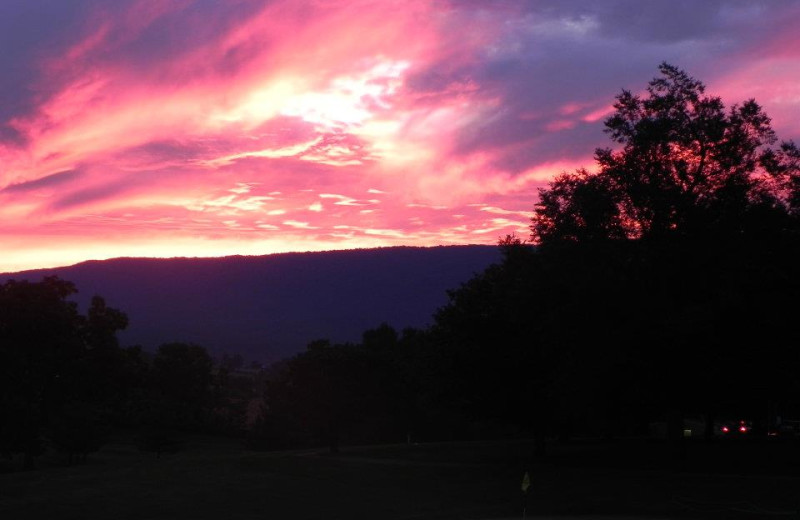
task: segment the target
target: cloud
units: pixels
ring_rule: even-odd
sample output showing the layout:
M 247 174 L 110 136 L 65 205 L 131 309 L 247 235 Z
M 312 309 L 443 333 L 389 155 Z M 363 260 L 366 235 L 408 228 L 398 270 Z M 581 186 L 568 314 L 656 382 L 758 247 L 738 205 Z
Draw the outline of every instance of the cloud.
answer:
M 79 170 L 68 170 L 46 175 L 37 179 L 25 182 L 10 184 L 1 190 L 0 193 L 4 192 L 8 193 L 19 192 L 28 192 L 56 186 L 75 181 L 80 175 Z
M 96 258 L 127 254 L 156 254 L 261 252 L 395 244 L 490 243 L 511 230 L 523 234 L 537 192 L 556 172 L 591 165 L 593 148 L 608 144 L 601 127 L 620 88 L 642 89 L 664 59 L 686 69 L 731 103 L 754 96 L 772 117 L 780 137 L 797 139 L 800 132 L 800 53 L 796 28 L 800 23 L 800 2 L 791 0 L 706 0 L 507 2 L 499 0 L 313 2 L 288 0 L 219 2 L 200 0 L 69 0 L 57 1 L 0 2 L 0 165 L 0 234 L 7 265 L 43 265 L 79 254 L 73 244 L 85 244 L 86 254 Z M 42 252 L 53 236 L 65 237 L 56 246 L 70 252 L 61 257 Z
M 333 205 L 342 206 L 362 206 L 372 204 L 376 201 L 362 201 L 349 197 L 343 195 L 326 193 L 323 193 L 318 196 L 323 199 L 331 199 L 336 200 Z
M 83 206 L 96 201 L 106 199 L 119 194 L 127 189 L 126 186 L 118 184 L 108 184 L 77 190 L 64 196 L 60 197 L 50 205 L 50 210 L 58 210 L 69 209 L 78 206 Z
M 284 225 L 299 229 L 318 229 L 317 227 L 313 226 L 309 223 L 305 222 L 291 220 L 282 221 Z

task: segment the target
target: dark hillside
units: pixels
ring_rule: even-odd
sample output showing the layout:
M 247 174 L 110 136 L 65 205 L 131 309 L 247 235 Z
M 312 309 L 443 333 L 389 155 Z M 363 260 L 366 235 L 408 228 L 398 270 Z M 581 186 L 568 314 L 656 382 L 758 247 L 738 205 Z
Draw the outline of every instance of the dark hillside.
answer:
M 34 280 L 53 274 L 75 283 L 79 290 L 78 299 L 83 309 L 92 295 L 99 294 L 111 305 L 126 312 L 130 319 L 130 327 L 120 335 L 123 344 L 140 344 L 149 350 L 166 341 L 191 341 L 205 346 L 215 353 L 240 353 L 248 359 L 271 361 L 302 349 L 308 341 L 322 337 L 337 341 L 357 341 L 364 330 L 385 321 L 398 329 L 410 326 L 419 327 L 428 323 L 433 312 L 446 302 L 446 290 L 454 288 L 500 258 L 495 246 L 457 246 L 452 247 L 418 248 L 406 247 L 314 253 L 297 253 L 252 257 L 149 259 L 126 258 L 87 262 L 68 267 L 0 275 L 0 280 L 19 278 Z

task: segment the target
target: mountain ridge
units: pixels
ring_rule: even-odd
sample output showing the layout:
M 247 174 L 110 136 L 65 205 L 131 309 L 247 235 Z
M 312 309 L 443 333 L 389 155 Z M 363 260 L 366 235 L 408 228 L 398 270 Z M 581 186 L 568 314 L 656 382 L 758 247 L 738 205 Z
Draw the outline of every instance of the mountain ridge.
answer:
M 103 296 L 109 305 L 127 313 L 130 320 L 129 328 L 119 334 L 123 345 L 139 344 L 149 350 L 169 341 L 187 341 L 205 346 L 214 354 L 240 354 L 248 359 L 271 362 L 301 350 L 310 341 L 325 337 L 335 342 L 358 341 L 363 331 L 385 322 L 399 329 L 426 326 L 436 309 L 447 302 L 446 291 L 456 287 L 501 258 L 497 246 L 464 245 L 423 248 L 408 246 L 316 252 L 283 253 L 259 256 L 238 255 L 213 258 L 176 257 L 167 259 L 126 257 L 104 260 L 91 260 L 64 267 L 29 270 L 0 275 L 0 281 L 16 278 L 37 281 L 45 276 L 55 275 L 75 283 L 79 291 L 75 299 L 84 310 L 93 294 Z

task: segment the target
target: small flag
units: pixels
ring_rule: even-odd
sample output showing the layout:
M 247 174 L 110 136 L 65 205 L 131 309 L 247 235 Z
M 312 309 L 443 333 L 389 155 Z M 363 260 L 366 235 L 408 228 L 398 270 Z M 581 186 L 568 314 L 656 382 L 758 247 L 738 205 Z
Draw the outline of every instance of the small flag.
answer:
M 529 473 L 526 471 L 523 477 L 521 485 L 521 488 L 524 493 L 528 493 L 527 492 L 530 486 L 530 480 Z

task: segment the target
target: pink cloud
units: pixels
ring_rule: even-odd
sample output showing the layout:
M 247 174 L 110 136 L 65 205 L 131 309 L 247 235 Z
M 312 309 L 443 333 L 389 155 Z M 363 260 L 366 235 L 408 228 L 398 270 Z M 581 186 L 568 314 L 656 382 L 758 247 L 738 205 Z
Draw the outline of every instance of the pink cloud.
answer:
M 568 130 L 572 128 L 577 124 L 575 121 L 564 119 L 560 119 L 549 122 L 545 127 L 547 131 L 553 132 L 557 132 L 563 130 Z

